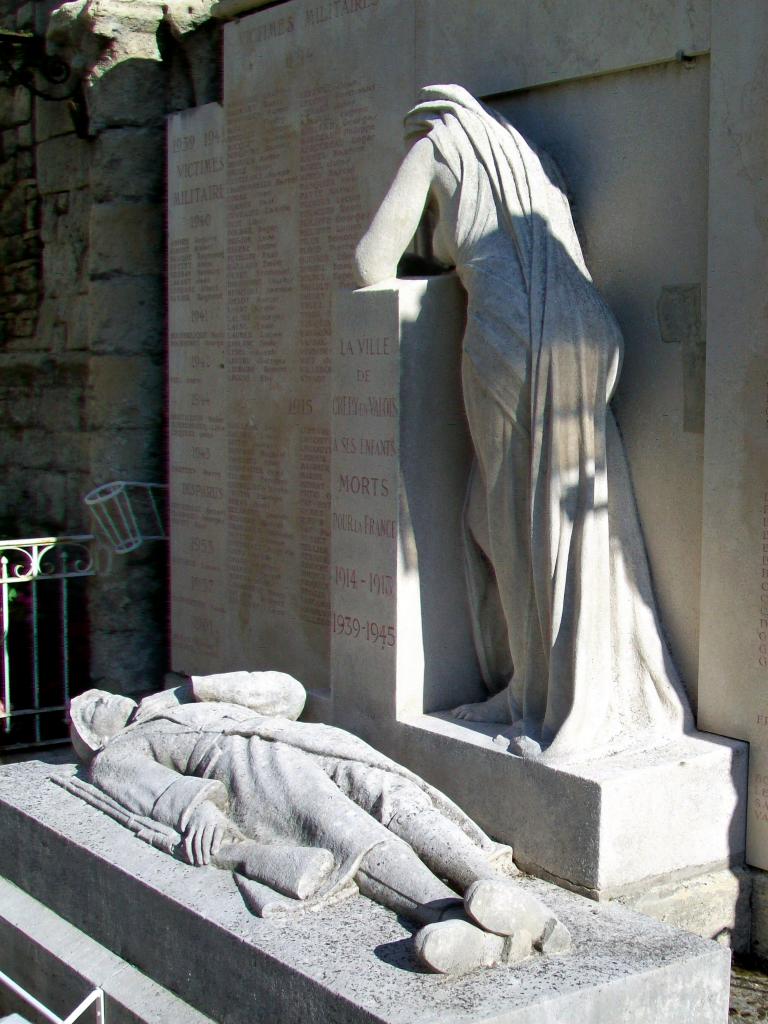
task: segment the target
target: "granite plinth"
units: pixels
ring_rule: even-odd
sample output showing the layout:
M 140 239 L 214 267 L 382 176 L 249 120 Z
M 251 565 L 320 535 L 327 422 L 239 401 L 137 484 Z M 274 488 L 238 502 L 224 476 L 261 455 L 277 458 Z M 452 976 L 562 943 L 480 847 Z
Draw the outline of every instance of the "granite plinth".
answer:
M 627 1022 L 634 1024 L 723 1024 L 727 1018 L 729 954 L 723 948 L 617 907 L 597 904 L 536 879 L 520 883 L 547 900 L 575 936 L 575 952 L 564 959 L 533 959 L 519 965 L 450 979 L 422 973 L 411 956 L 408 927 L 384 909 L 357 896 L 312 915 L 296 925 L 260 920 L 247 913 L 230 875 L 214 869 L 190 868 L 149 847 L 118 825 L 49 781 L 52 772 L 72 772 L 74 767 L 29 762 L 0 770 L 0 873 L 54 913 L 204 1014 L 228 1022 L 332 1020 L 336 1022 L 508 1022 L 512 1024 Z M 3 943 L 0 967 L 17 952 Z

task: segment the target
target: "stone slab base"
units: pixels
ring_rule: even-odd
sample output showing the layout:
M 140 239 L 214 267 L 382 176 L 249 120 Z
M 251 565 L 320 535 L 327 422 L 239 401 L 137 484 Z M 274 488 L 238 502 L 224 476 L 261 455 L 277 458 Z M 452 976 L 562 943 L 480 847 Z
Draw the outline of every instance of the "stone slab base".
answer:
M 650 886 L 643 892 L 616 898 L 616 902 L 665 923 L 716 941 L 740 954 L 750 953 L 752 878 L 752 871 L 745 867 L 703 873 L 690 878 L 677 879 Z
M 0 874 L 92 940 L 207 1017 L 233 1024 L 306 1024 L 307 1020 L 332 1020 L 336 1024 L 417 1024 L 439 1021 L 443 1024 L 550 1024 L 616 1022 L 639 1024 L 726 1024 L 729 954 L 721 947 L 618 907 L 593 902 L 534 878 L 521 882 L 548 902 L 573 932 L 575 952 L 561 959 L 533 958 L 521 965 L 447 979 L 422 972 L 412 957 L 409 928 L 388 911 L 358 896 L 295 921 L 259 920 L 247 912 L 230 875 L 215 869 L 191 868 L 145 845 L 122 827 L 49 781 L 49 774 L 73 769 L 30 762 L 0 769 Z M 19 960 L 20 950 L 1 942 L 0 970 Z M 15 943 L 28 942 L 17 927 Z
M 590 763 L 555 766 L 523 760 L 500 749 L 492 741 L 500 726 L 471 725 L 436 716 L 420 716 L 382 728 L 364 720 L 341 722 L 445 791 L 496 839 L 513 845 L 517 862 L 526 870 L 600 899 L 640 894 L 650 886 L 675 877 L 690 877 L 744 862 L 745 814 L 747 783 L 747 744 L 701 732 L 649 751 L 630 752 Z
M 10 977 L 61 1017 L 65 1017 L 95 988 L 100 987 L 105 993 L 105 1017 L 110 1024 L 211 1024 L 210 1019 L 190 1006 L 20 889 L 4 879 L 0 879 L 0 946 L 3 971 Z M 15 1015 L 1 1019 L 16 1022 L 39 1019 L 28 1005 L 0 987 L 0 1012 L 16 1009 L 25 1017 Z

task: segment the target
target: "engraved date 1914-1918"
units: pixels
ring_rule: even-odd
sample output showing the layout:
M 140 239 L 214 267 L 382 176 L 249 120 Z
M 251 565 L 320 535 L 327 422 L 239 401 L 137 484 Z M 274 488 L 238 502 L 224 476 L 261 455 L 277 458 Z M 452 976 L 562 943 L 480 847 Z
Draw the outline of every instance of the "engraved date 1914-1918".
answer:
M 386 624 L 368 620 L 362 620 L 355 616 L 344 615 L 339 613 L 333 616 L 333 633 L 339 635 L 346 636 L 356 640 L 362 640 L 382 648 L 394 647 L 396 642 L 396 635 L 395 626 L 391 624 Z
M 333 578 L 336 586 L 354 590 L 363 589 L 372 594 L 387 597 L 393 596 L 394 590 L 394 579 L 392 575 L 384 574 L 371 571 L 364 574 L 356 569 L 341 565 L 335 565 Z

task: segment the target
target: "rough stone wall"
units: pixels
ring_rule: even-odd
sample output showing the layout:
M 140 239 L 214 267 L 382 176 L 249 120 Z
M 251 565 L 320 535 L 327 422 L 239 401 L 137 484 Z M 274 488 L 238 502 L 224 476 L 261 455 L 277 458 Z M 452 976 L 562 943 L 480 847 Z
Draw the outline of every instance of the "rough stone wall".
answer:
M 4 434 L 0 455 L 0 528 L 4 537 L 84 532 L 92 528 L 81 497 L 94 486 L 115 479 L 165 482 L 164 388 L 165 362 L 164 279 L 164 119 L 168 112 L 219 98 L 219 27 L 206 19 L 208 4 L 145 3 L 140 0 L 83 0 L 19 4 L 0 1 L 1 27 L 47 33 L 49 49 L 68 61 L 74 75 L 58 93 L 74 93 L 68 100 L 33 98 L 25 88 L 0 89 L 0 392 Z M 166 544 L 155 543 L 114 559 L 112 573 L 92 580 L 89 603 L 92 684 L 130 692 L 157 685 L 166 666 Z

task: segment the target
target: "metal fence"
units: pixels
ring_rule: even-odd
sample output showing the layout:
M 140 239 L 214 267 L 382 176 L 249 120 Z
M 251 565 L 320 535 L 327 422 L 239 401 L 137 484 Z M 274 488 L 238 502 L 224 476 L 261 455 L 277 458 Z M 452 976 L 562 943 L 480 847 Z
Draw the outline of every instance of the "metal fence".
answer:
M 65 711 L 71 692 L 74 671 L 88 679 L 88 647 L 87 606 L 83 586 L 84 580 L 104 568 L 104 559 L 110 557 L 91 535 L 0 540 L 0 630 L 2 634 L 2 651 L 0 655 L 0 751 L 61 742 L 66 736 Z

